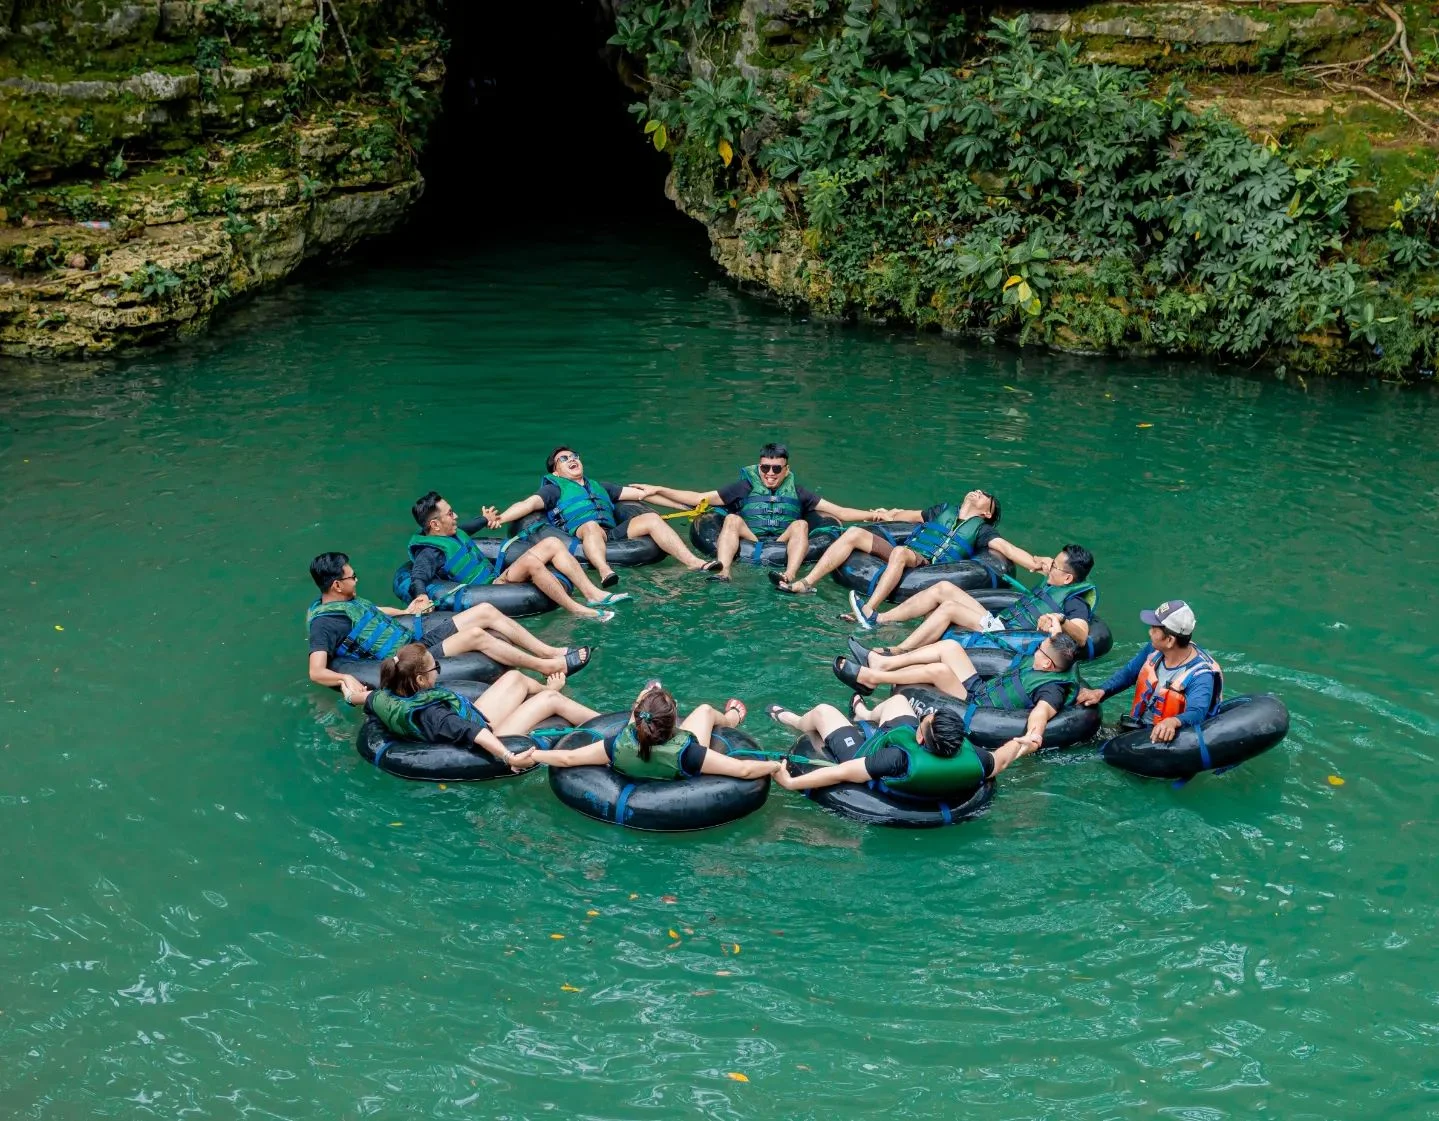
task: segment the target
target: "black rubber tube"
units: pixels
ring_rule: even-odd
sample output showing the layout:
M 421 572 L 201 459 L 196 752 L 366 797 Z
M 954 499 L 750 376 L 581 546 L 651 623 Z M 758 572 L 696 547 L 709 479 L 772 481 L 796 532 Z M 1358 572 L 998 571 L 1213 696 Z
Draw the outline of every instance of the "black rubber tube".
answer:
M 479 652 L 471 652 L 449 657 L 436 655 L 441 669 L 440 683 L 446 685 L 461 681 L 490 683 L 494 681 L 508 669 Z M 335 672 L 349 674 L 371 689 L 379 686 L 380 661 L 371 659 L 333 659 L 328 667 Z
M 908 570 L 889 598 L 889 602 L 900 602 L 938 582 L 949 582 L 967 590 L 1000 588 L 1003 584 L 1002 576 L 1012 576 L 1014 569 L 1011 562 L 990 550 L 985 550 L 980 557 L 951 564 L 922 566 Z M 886 562 L 870 553 L 854 552 L 832 577 L 843 586 L 867 596 L 873 589 Z M 917 527 L 908 523 L 881 523 L 885 533 L 897 544 L 902 544 Z
M 357 735 L 356 748 L 361 758 L 389 774 L 411 780 L 435 782 L 470 782 L 519 777 L 530 772 L 515 773 L 509 766 L 477 746 L 470 748 L 416 741 L 394 736 L 375 717 L 367 717 Z M 539 744 L 529 736 L 501 736 L 502 743 L 513 752 L 522 752 Z
M 651 537 L 643 537 L 607 542 L 606 558 L 611 567 L 632 567 L 656 563 L 664 559 L 665 555 Z M 584 564 L 588 564 L 579 541 L 547 522 L 542 514 L 531 514 L 521 519 L 510 528 L 514 535 L 528 537 L 557 537 L 564 541 L 569 552 Z M 652 511 L 642 503 L 617 503 L 616 512 L 621 521 Z
M 536 615 L 555 609 L 558 605 L 531 583 L 499 583 L 475 586 L 462 586 L 453 581 L 438 581 L 431 585 L 432 597 L 448 595 L 458 589 L 459 594 L 454 601 L 453 611 L 460 612 L 481 603 L 490 603 L 507 616 L 522 617 Z M 408 604 L 415 594 L 411 587 L 411 562 L 406 562 L 395 571 L 391 589 L 400 603 Z
M 628 778 L 607 765 L 549 769 L 550 787 L 563 804 L 593 819 L 644 831 L 677 832 L 705 829 L 733 822 L 759 809 L 768 798 L 769 778 L 746 780 L 717 776 L 704 776 L 673 780 L 649 780 Z M 628 711 L 601 715 L 585 723 L 584 730 L 570 733 L 554 745 L 560 749 L 583 746 L 620 730 L 630 717 Z M 716 727 L 711 741 L 728 749 L 758 750 L 758 744 L 743 730 Z
M 1027 710 L 1009 710 L 985 706 L 975 708 L 969 724 L 969 738 L 976 744 L 991 750 L 1010 740 L 1025 733 L 1029 714 Z M 1071 705 L 1062 709 L 1047 725 L 1042 743 L 1042 748 L 1066 748 L 1091 740 L 1098 734 L 1101 724 L 1101 714 L 1098 706 L 1091 707 Z M 901 686 L 893 691 L 909 698 L 916 712 L 922 716 L 941 707 L 950 708 L 962 714 L 967 711 L 967 703 L 924 686 Z
M 845 783 L 805 791 L 806 796 L 827 810 L 864 824 L 903 828 L 936 828 L 972 819 L 986 809 L 994 794 L 994 781 L 985 781 L 970 795 L 955 804 L 910 798 L 884 790 L 874 783 L 868 784 Z M 815 750 L 807 737 L 801 736 L 792 747 L 792 755 L 834 761 L 825 749 Z M 811 769 L 798 764 L 791 764 L 799 774 Z
M 957 638 L 972 655 L 982 651 L 997 650 L 1004 656 L 1004 669 L 1015 656 L 1015 650 L 1004 645 L 1006 640 L 1023 652 L 1033 652 L 1026 647 L 1037 647 L 1045 636 L 1042 632 L 1017 630 L 985 635 L 951 629 L 944 637 Z M 1098 659 L 1109 653 L 1113 645 L 1113 635 L 1107 623 L 1096 614 L 1090 620 L 1088 643 L 1080 647 L 1080 660 Z M 996 612 L 1010 606 L 1018 600 L 1020 593 L 1012 589 L 980 589 L 970 593 L 988 611 Z M 982 671 L 976 661 L 976 668 L 984 676 L 993 676 Z
M 1149 725 L 1122 732 L 1106 741 L 1098 750 L 1107 763 L 1140 776 L 1167 779 L 1187 779 L 1201 772 L 1236 766 L 1272 748 L 1284 739 L 1289 727 L 1289 714 L 1283 702 L 1273 694 L 1240 695 L 1222 703 L 1218 712 L 1197 727 L 1183 726 L 1169 743 L 1151 743 Z
M 812 512 L 804 517 L 810 528 L 809 544 L 805 556 L 806 563 L 815 562 L 842 531 L 841 524 L 834 518 Z M 724 511 L 710 510 L 693 520 L 690 527 L 690 540 L 696 550 L 709 557 L 716 556 L 716 543 L 726 515 Z M 786 546 L 774 538 L 755 542 L 741 541 L 737 559 L 748 563 L 772 567 L 784 568 L 787 564 Z

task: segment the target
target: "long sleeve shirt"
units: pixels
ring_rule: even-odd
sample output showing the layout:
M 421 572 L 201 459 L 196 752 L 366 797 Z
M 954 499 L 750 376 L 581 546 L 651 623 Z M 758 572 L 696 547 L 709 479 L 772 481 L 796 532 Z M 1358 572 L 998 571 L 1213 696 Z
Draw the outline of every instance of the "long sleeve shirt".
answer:
M 1207 718 L 1214 701 L 1215 674 L 1207 669 L 1191 674 L 1185 686 L 1186 708 L 1177 718 L 1180 725 L 1197 725 Z M 1147 644 L 1133 658 L 1117 671 L 1101 686 L 1106 698 L 1133 687 L 1145 662 L 1156 652 L 1152 644 Z M 1175 671 L 1198 658 L 1197 654 Z

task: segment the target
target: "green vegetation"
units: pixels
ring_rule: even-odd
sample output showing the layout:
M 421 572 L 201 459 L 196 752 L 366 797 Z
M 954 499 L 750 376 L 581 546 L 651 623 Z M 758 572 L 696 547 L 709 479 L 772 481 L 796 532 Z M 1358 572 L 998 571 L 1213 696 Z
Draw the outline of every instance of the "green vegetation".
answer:
M 621 16 L 613 41 L 643 60 L 651 94 L 635 111 L 658 148 L 671 152 L 681 197 L 720 229 L 733 225 L 750 253 L 778 251 L 798 259 L 808 301 L 829 314 L 901 317 L 920 325 L 1079 349 L 1143 349 L 1401 378 L 1431 373 L 1439 356 L 1439 246 L 1436 241 L 1438 178 L 1400 195 L 1388 230 L 1363 232 L 1352 219 L 1361 184 L 1358 161 L 1335 151 L 1258 142 L 1214 111 L 1198 112 L 1177 80 L 1156 93 L 1146 71 L 1083 63 L 1076 45 L 1033 42 L 1026 20 L 997 21 L 976 37 L 957 14 L 940 18 L 921 0 L 819 0 L 792 31 L 807 49 L 756 83 L 725 64 L 736 44 L 706 0 L 660 0 Z M 694 74 L 696 57 L 715 64 Z

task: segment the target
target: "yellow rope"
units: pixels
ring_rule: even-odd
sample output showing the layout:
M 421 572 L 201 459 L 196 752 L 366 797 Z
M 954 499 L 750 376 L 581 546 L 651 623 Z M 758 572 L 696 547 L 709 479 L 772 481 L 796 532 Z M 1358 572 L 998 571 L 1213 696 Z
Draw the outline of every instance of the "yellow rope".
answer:
M 663 520 L 671 520 L 683 518 L 688 518 L 692 520 L 703 514 L 711 507 L 708 498 L 702 498 L 698 504 L 692 508 L 667 514 L 661 515 Z

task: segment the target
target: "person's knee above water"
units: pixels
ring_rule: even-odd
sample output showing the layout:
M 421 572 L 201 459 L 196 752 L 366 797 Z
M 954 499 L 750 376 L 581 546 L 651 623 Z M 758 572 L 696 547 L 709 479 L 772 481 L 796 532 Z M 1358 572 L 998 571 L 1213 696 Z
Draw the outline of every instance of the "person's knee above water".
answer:
M 614 615 L 604 607 L 627 600 L 629 595 L 605 593 L 591 582 L 581 566 L 554 537 L 539 540 L 507 566 L 503 552 L 497 564 L 490 561 L 460 524 L 456 512 L 438 492 L 431 490 L 412 505 L 412 514 L 421 531 L 410 538 L 408 548 L 412 563 L 411 586 L 422 588 L 442 609 L 453 605 L 436 597 L 436 582 L 446 580 L 469 586 L 531 582 L 560 607 L 582 616 L 607 620 Z M 582 605 L 573 601 L 567 588 L 549 570 L 550 566 L 560 572 L 587 601 Z
M 1184 600 L 1165 601 L 1154 610 L 1141 612 L 1140 618 L 1149 628 L 1149 643 L 1099 687 L 1081 690 L 1077 702 L 1093 706 L 1133 685 L 1134 691 L 1128 718 L 1137 724 L 1150 724 L 1152 742 L 1170 742 L 1182 726 L 1199 724 L 1217 711 L 1222 701 L 1223 673 L 1215 659 L 1191 640 L 1197 623 L 1192 608 Z
M 600 482 L 586 477 L 582 459 L 573 449 L 563 445 L 551 452 L 546 461 L 546 472 L 536 493 L 501 510 L 488 506 L 483 510 L 489 524 L 493 529 L 524 516 L 543 511 L 547 522 L 578 540 L 588 561 L 601 575 L 601 587 L 608 588 L 619 582 L 605 556 L 606 543 L 649 536 L 662 551 L 679 560 L 694 572 L 711 567 L 693 554 L 661 516 L 651 511 L 622 519 L 617 507 L 620 502 L 639 502 L 649 497 L 648 488 Z
M 946 709 L 918 718 L 908 699 L 897 695 L 870 710 L 858 709 L 856 715 L 874 727 L 868 734 L 832 706 L 822 704 L 800 716 L 772 705 L 770 715 L 780 723 L 807 736 L 814 748 L 823 746 L 837 764 L 794 776 L 784 764 L 774 777 L 784 788 L 801 791 L 846 783 L 879 783 L 884 790 L 912 798 L 939 801 L 967 796 L 1029 750 L 1020 740 L 1010 740 L 992 753 L 967 741 L 962 715 Z
M 736 727 L 745 719 L 745 705 L 736 699 L 729 699 L 722 712 L 708 705 L 700 705 L 681 724 L 674 697 L 656 681 L 648 682 L 633 703 L 629 719 L 622 729 L 598 742 L 575 748 L 534 752 L 533 762 L 562 767 L 608 764 L 622 774 L 635 779 L 673 780 L 713 775 L 747 779 L 773 774 L 779 764 L 767 761 L 734 759 L 710 746 L 714 727 Z
M 548 645 L 488 604 L 481 604 L 453 616 L 437 617 L 427 594 L 421 593 L 402 609 L 378 605 L 357 595 L 358 576 L 345 553 L 329 552 L 314 557 L 309 572 L 321 595 L 308 608 L 306 619 L 309 636 L 308 677 L 317 684 L 352 691 L 364 689 L 356 679 L 331 669 L 334 658 L 379 661 L 397 652 L 401 646 L 416 641 L 446 656 L 478 651 L 500 664 L 548 674 L 559 673 L 572 674 L 589 663 L 589 647 L 563 648 Z
M 720 579 L 727 579 L 741 542 L 780 541 L 788 546 L 784 579 L 792 579 L 802 562 L 808 547 L 808 515 L 816 513 L 845 521 L 874 519 L 886 511 L 853 509 L 832 503 L 800 485 L 790 467 L 787 446 L 772 442 L 762 447 L 757 463 L 741 468 L 739 480 L 708 492 L 687 491 L 675 488 L 650 486 L 642 488 L 649 496 L 682 508 L 695 508 L 703 502 L 725 510 L 726 517 L 716 548 Z

